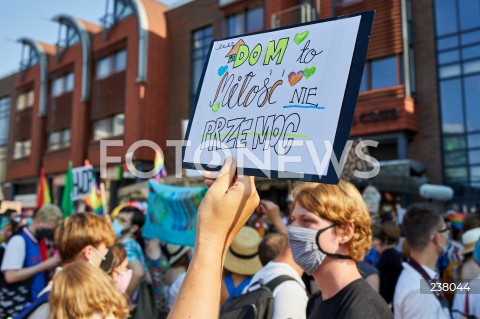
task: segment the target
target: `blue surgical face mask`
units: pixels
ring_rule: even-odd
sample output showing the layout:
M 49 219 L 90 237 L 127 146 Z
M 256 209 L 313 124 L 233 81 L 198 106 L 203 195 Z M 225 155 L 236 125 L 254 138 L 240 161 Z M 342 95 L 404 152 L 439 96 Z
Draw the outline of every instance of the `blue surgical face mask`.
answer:
M 114 220 L 112 224 L 112 227 L 115 233 L 116 237 L 122 237 L 123 235 L 124 226 L 119 223 L 118 220 Z
M 321 265 L 327 256 L 339 259 L 351 259 L 351 257 L 346 255 L 327 253 L 320 247 L 319 240 L 321 233 L 337 225 L 333 224 L 322 229 L 318 230 L 292 226 L 288 226 L 288 239 L 294 260 L 308 275 L 312 275 Z
M 32 224 L 33 222 L 33 218 L 28 217 L 28 218 L 25 219 L 25 224 L 28 226 Z

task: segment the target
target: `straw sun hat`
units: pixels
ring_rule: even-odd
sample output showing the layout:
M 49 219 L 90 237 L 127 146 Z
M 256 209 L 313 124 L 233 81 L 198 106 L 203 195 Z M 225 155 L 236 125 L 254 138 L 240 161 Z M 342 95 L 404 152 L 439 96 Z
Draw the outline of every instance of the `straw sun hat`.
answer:
M 232 243 L 227 252 L 225 259 L 224 268 L 233 273 L 244 275 L 252 275 L 262 268 L 262 266 L 258 254 L 258 248 L 261 241 L 261 238 L 257 231 L 252 227 L 244 226 Z

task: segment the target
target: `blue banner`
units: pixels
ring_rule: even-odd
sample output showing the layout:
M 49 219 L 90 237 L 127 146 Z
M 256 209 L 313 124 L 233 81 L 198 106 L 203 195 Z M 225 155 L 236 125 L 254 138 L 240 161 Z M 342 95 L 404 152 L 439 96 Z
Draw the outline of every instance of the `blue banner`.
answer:
M 148 207 L 146 219 L 142 234 L 145 239 L 156 238 L 164 242 L 185 246 L 194 246 L 195 240 L 197 212 L 200 204 L 208 188 L 206 187 L 180 187 L 168 185 L 149 180 L 149 188 Z

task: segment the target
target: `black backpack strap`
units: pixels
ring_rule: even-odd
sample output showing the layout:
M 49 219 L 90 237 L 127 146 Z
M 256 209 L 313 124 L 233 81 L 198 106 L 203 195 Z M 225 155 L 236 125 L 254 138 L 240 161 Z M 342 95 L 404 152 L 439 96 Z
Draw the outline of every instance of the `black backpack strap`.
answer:
M 281 275 L 277 277 L 270 281 L 266 284 L 264 285 L 267 287 L 273 292 L 275 288 L 284 282 L 289 280 L 296 281 L 294 278 L 287 275 Z

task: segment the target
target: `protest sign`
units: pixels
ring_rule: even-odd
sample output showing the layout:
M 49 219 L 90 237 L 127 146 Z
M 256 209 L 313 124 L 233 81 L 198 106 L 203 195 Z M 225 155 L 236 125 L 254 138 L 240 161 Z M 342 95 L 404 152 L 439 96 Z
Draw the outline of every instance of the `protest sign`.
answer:
M 374 14 L 374 11 L 253 34 L 213 41 L 196 98 L 195 106 L 190 118 L 186 136 L 187 143 L 183 150 L 183 167 L 212 170 L 218 169 L 226 156 L 233 155 L 237 160 L 238 167 L 244 174 L 277 178 L 297 179 L 337 184 L 340 175 L 331 164 L 332 152 L 339 160 L 349 135 L 362 76 Z
M 362 193 L 362 197 L 367 206 L 367 208 L 370 212 L 370 213 L 374 215 L 378 213 L 380 205 L 381 199 L 381 194 L 376 187 L 370 185 L 366 187 Z
M 92 187 L 94 180 L 94 174 L 92 166 L 84 166 L 72 169 L 73 184 L 72 193 L 72 201 L 83 199 L 92 192 Z
M 207 187 L 180 187 L 167 185 L 150 180 L 148 184 L 149 188 L 148 206 L 146 219 L 142 234 L 143 237 L 148 239 L 157 238 L 164 242 L 180 245 L 194 246 L 196 230 L 196 220 L 198 208 L 207 191 Z

